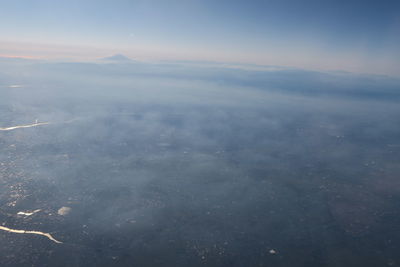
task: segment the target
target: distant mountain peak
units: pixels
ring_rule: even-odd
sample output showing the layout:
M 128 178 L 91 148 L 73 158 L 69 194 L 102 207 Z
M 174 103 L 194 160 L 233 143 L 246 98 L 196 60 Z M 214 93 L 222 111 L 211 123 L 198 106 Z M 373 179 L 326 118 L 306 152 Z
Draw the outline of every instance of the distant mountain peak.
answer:
M 115 54 L 113 55 L 108 57 L 102 58 L 102 60 L 113 61 L 131 61 L 131 59 L 121 54 Z

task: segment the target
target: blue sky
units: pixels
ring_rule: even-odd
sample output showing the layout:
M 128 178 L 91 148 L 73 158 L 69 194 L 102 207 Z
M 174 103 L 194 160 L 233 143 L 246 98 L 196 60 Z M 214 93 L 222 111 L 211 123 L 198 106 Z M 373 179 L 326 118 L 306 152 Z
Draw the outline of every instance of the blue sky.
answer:
M 170 0 L 166 1 L 148 0 L 82 1 L 17 0 L 13 1 L 0 1 L 0 55 L 49 57 L 50 58 L 95 58 L 114 53 L 123 53 L 134 58 L 157 60 L 198 60 L 236 62 L 290 66 L 317 69 L 332 69 L 400 75 L 400 1 L 308 0 L 299 1 L 277 0 L 254 1 L 200 0 Z

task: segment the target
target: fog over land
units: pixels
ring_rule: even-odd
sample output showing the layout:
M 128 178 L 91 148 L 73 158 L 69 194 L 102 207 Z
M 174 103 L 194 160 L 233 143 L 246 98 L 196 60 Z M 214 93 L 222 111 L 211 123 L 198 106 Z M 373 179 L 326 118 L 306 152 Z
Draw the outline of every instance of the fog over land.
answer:
M 400 79 L 384 76 L 335 72 L 320 72 L 270 66 L 184 62 L 143 63 L 119 55 L 94 62 L 63 62 L 0 58 L 0 227 L 0 266 L 292 266 L 400 266 Z M 4 229 L 35 231 L 50 235 L 62 245 L 37 234 L 15 234 Z

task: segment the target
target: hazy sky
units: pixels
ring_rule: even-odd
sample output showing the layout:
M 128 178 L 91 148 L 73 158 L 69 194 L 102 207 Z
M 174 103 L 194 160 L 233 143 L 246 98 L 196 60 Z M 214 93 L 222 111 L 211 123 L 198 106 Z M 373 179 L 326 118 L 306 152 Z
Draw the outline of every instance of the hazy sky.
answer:
M 400 1 L 314 0 L 255 0 L 251 1 L 221 0 L 95 0 L 82 1 L 76 0 L 61 1 L 47 0 L 0 0 L 0 56 L 28 56 L 44 58 L 64 58 L 87 59 L 106 56 L 115 53 L 123 53 L 133 58 L 156 60 L 199 60 L 249 63 L 290 66 L 317 69 L 328 69 L 400 75 Z

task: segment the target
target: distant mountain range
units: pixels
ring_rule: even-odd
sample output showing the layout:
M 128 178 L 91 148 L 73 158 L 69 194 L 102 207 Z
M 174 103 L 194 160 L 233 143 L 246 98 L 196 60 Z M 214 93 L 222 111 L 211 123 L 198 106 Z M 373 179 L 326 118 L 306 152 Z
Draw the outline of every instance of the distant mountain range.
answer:
M 129 62 L 133 61 L 133 60 L 121 54 L 117 54 L 107 57 L 102 58 L 102 60 L 110 61 L 123 62 Z

